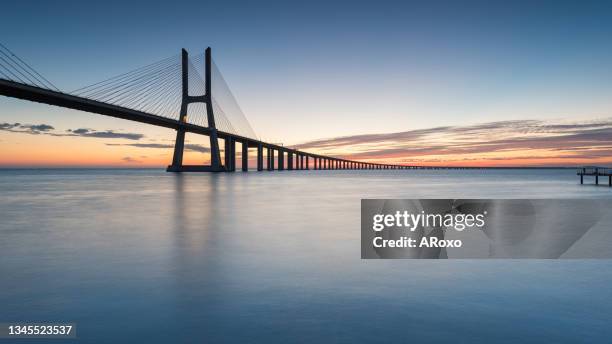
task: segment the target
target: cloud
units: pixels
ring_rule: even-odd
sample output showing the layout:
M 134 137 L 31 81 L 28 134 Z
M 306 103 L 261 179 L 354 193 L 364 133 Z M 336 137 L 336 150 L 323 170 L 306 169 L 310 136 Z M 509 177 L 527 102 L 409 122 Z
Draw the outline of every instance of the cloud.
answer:
M 52 130 L 54 130 L 54 127 L 50 125 L 44 124 L 40 124 L 38 125 L 22 125 L 22 127 L 26 128 L 33 131 L 46 132 Z
M 36 125 L 16 123 L 0 123 L 0 130 L 18 133 L 35 134 L 47 133 L 54 129 L 54 127 L 50 125 L 46 124 L 40 124 Z
M 127 157 L 123 157 L 121 160 L 125 161 L 123 162 L 134 163 L 141 163 L 142 161 L 136 159 L 128 156 Z
M 107 146 L 127 146 L 141 148 L 165 149 L 173 149 L 175 144 L 146 143 L 134 143 L 126 144 L 106 143 Z M 205 153 L 210 153 L 210 148 L 201 145 L 193 144 L 185 144 L 185 150 L 198 152 Z
M 111 130 L 100 131 L 92 129 L 83 128 L 75 129 L 69 129 L 64 132 L 58 132 L 52 125 L 46 124 L 32 124 L 10 123 L 0 123 L 0 130 L 16 133 L 20 133 L 37 135 L 41 134 L 59 137 L 74 136 L 90 137 L 95 138 L 105 138 L 118 139 L 139 140 L 145 137 L 143 134 L 118 132 Z
M 84 128 L 74 129 L 74 130 L 70 129 L 66 131 L 74 135 L 71 136 L 78 136 L 100 138 L 121 138 L 131 140 L 139 140 L 145 136 L 143 134 L 135 133 L 124 133 L 116 132 L 111 130 L 103 131 L 98 131 Z
M 612 118 L 598 120 L 575 122 L 550 122 L 539 120 L 498 121 L 464 126 L 449 126 L 389 133 L 348 136 L 311 141 L 295 146 L 300 149 L 353 159 L 372 160 L 393 160 L 397 162 L 500 161 L 508 162 L 515 161 L 530 161 L 550 159 L 565 160 L 582 160 L 595 159 L 612 162 Z

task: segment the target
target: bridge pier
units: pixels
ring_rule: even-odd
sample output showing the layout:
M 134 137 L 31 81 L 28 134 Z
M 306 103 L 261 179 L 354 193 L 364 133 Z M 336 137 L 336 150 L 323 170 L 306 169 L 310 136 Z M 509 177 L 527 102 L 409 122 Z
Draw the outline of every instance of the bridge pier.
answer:
M 278 153 L 278 165 L 277 170 L 281 171 L 284 170 L 284 152 L 283 150 L 279 150 Z
M 242 161 L 242 171 L 244 172 L 248 172 L 248 150 L 249 152 L 248 143 L 245 141 L 243 141 L 242 144 L 242 157 L 241 155 Z
M 287 168 L 288 170 L 292 170 L 294 169 L 294 165 L 293 154 L 291 151 L 287 151 Z
M 230 172 L 234 172 L 235 170 L 235 140 L 231 138 L 227 138 L 223 141 L 225 141 L 225 146 L 224 150 L 225 156 L 225 167 L 226 171 Z
M 263 146 L 260 142 L 257 147 L 257 171 L 263 171 Z
M 274 154 L 274 149 L 273 149 L 270 147 L 268 147 L 268 171 L 273 171 L 274 169 L 274 163 L 275 159 Z
M 310 169 L 309 165 L 310 161 L 308 160 L 310 160 L 308 155 L 307 154 L 305 160 L 306 164 L 306 170 L 309 170 Z

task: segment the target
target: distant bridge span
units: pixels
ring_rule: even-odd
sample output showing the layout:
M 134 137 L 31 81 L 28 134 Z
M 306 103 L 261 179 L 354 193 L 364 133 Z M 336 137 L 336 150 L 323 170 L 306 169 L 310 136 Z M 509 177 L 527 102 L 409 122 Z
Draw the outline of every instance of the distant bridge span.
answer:
M 18 69 L 20 59 L 14 55 L 0 55 L 0 68 L 8 66 L 13 69 L 0 70 L 0 95 L 129 120 L 176 130 L 177 134 L 172 163 L 168 166 L 167 171 L 174 172 L 232 172 L 236 170 L 236 142 L 242 143 L 242 171 L 248 171 L 248 160 L 249 148 L 257 148 L 257 170 L 301 170 L 312 169 L 319 170 L 342 169 L 406 169 L 419 167 L 363 162 L 315 154 L 261 141 L 257 138 L 217 129 L 215 118 L 215 107 L 220 113 L 224 113 L 213 97 L 213 68 L 211 56 L 211 48 L 207 48 L 204 55 L 204 82 L 203 93 L 195 96 L 189 94 L 190 81 L 193 76 L 189 74 L 193 67 L 186 51 L 182 50 L 180 68 L 180 111 L 178 119 L 168 117 L 142 110 L 143 106 L 132 108 L 98 100 L 93 95 L 100 97 L 101 92 L 106 92 L 105 96 L 114 100 L 123 95 L 120 91 L 133 92 L 137 85 L 145 90 L 137 90 L 141 93 L 149 92 L 156 93 L 159 98 L 162 92 L 160 86 L 153 85 L 154 80 L 171 84 L 172 65 L 162 68 L 163 64 L 158 65 L 159 71 L 153 69 L 156 64 L 128 73 L 114 80 L 99 83 L 86 90 L 90 96 L 86 97 L 54 90 L 44 82 L 37 82 L 32 80 L 46 80 L 24 62 L 23 69 Z M 210 137 L 211 161 L 210 165 L 183 165 L 184 140 L 187 132 Z M 208 125 L 196 124 L 188 122 L 188 104 L 204 103 Z M 224 140 L 224 158 L 222 162 L 218 142 L 219 138 Z M 130 98 L 141 98 L 143 103 L 147 98 L 135 92 Z M 226 119 L 226 126 L 231 129 L 235 128 Z M 266 154 L 266 162 L 264 167 L 264 150 Z M 151 80 L 145 81 L 145 76 Z M 249 127 L 248 123 L 243 128 Z

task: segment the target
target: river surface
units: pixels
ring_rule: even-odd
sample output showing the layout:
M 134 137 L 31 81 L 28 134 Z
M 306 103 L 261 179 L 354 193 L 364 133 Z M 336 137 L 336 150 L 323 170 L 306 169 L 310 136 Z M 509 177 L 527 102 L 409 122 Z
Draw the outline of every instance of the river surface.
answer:
M 360 260 L 360 198 L 612 198 L 612 190 L 606 186 L 579 185 L 575 170 L 378 171 L 298 171 L 220 174 L 171 174 L 158 170 L 57 170 L 0 170 L 0 322 L 76 322 L 79 343 L 144 343 L 301 342 L 305 343 L 410 342 L 551 342 L 560 343 L 608 341 L 612 338 L 612 260 Z

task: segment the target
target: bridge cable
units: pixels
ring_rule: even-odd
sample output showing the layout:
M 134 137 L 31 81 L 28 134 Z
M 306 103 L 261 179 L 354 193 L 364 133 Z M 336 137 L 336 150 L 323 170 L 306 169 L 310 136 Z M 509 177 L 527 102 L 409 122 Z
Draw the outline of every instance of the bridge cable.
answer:
M 20 68 L 11 67 L 16 70 L 23 76 L 30 81 L 32 85 L 48 89 L 53 89 L 57 91 L 60 91 L 56 86 L 38 72 L 22 59 L 0 42 L 0 53 L 5 56 L 16 65 Z M 29 77 L 25 76 L 20 70 L 21 70 L 31 77 L 37 81 L 37 82 L 32 81 Z

